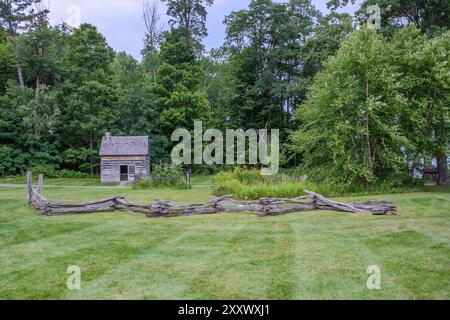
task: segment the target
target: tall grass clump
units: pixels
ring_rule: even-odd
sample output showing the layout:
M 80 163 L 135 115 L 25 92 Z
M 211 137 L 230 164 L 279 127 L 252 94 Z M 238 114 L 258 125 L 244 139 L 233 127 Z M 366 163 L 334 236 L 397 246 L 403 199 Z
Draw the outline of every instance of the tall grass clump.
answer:
M 289 198 L 296 197 L 301 194 L 303 189 L 313 188 L 312 184 L 308 183 L 306 177 L 300 175 L 296 176 L 290 176 L 285 174 L 281 174 L 272 176 L 261 176 L 260 170 L 252 169 L 236 168 L 232 171 L 222 172 L 216 175 L 213 179 L 215 186 L 215 194 L 220 195 L 233 194 L 237 199 L 246 200 L 250 200 L 268 197 L 278 197 Z
M 366 195 L 409 192 L 422 191 L 423 187 L 417 182 L 407 185 L 391 182 L 380 182 L 371 186 L 350 184 L 340 184 L 324 181 L 320 182 L 314 181 L 310 181 L 307 176 L 296 170 L 287 171 L 271 176 L 260 176 L 260 170 L 239 168 L 236 168 L 232 171 L 222 172 L 216 175 L 213 179 L 215 187 L 214 193 L 219 196 L 231 194 L 237 199 L 242 200 L 254 200 L 262 198 L 293 198 L 302 195 L 305 189 L 316 192 L 328 197 L 332 197 L 358 195 Z
M 81 172 L 70 170 L 65 169 L 61 170 L 58 170 L 52 166 L 46 165 L 42 166 L 37 166 L 30 169 L 28 170 L 30 171 L 35 175 L 43 174 L 46 178 L 67 178 L 65 179 L 78 178 L 83 179 L 92 177 L 89 174 Z
M 152 189 L 165 188 L 186 189 L 187 187 L 182 167 L 180 166 L 168 164 L 163 164 L 161 165 L 155 165 L 151 173 L 150 177 L 140 179 L 134 183 L 133 188 L 136 189 Z

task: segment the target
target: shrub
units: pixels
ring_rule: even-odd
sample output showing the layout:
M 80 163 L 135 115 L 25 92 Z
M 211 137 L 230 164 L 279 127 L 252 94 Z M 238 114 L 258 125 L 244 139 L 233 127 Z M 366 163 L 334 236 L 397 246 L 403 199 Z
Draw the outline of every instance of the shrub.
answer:
M 57 177 L 62 178 L 89 178 L 91 177 L 89 174 L 81 172 L 71 170 L 63 169 L 65 170 L 57 171 Z
M 181 166 L 171 165 L 158 165 L 153 168 L 150 178 L 141 179 L 132 186 L 136 189 L 144 189 L 167 188 L 187 188 L 184 177 L 183 170 Z
M 267 197 L 281 197 L 290 198 L 299 196 L 304 189 L 312 188 L 311 184 L 307 183 L 305 177 L 300 175 L 292 176 L 282 174 L 271 176 L 261 176 L 260 170 L 253 169 L 235 168 L 233 171 L 221 172 L 213 178 L 215 186 L 215 194 L 220 195 L 232 194 L 238 199 L 245 200 L 249 200 Z
M 299 171 L 286 171 L 277 175 L 271 176 L 261 176 L 259 171 L 239 168 L 232 171 L 220 173 L 213 178 L 215 186 L 215 194 L 220 196 L 229 194 L 233 194 L 236 199 L 245 200 L 255 200 L 261 198 L 292 198 L 302 195 L 305 189 L 323 194 L 328 197 L 377 194 L 394 193 L 416 191 L 421 190 L 419 181 L 407 185 L 397 182 L 389 182 L 383 181 L 369 186 L 352 184 L 339 184 L 327 182 L 323 182 L 319 183 L 311 181 Z
M 68 178 L 66 179 L 75 178 L 89 178 L 90 176 L 89 174 L 76 171 L 68 170 L 66 169 L 58 171 L 52 166 L 44 165 L 42 166 L 37 166 L 30 169 L 34 176 L 35 175 L 43 174 L 45 177 L 50 178 Z
M 12 156 L 13 152 L 12 148 L 8 146 L 0 146 L 0 176 L 5 176 L 14 172 L 15 170 L 15 165 L 14 160 Z
M 55 178 L 56 174 L 56 170 L 53 166 L 45 165 L 40 165 L 42 166 L 37 166 L 30 169 L 29 171 L 31 171 L 33 175 L 43 174 L 45 177 L 50 178 Z

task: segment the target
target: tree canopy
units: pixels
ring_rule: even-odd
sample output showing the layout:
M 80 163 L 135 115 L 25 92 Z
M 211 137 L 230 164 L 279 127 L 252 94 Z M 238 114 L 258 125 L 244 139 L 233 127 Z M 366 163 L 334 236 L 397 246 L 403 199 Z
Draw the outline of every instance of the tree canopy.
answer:
M 448 1 L 364 0 L 354 17 L 336 10 L 356 1 L 350 0 L 332 0 L 328 2 L 330 14 L 319 12 L 311 0 L 252 0 L 247 8 L 226 14 L 224 21 L 226 32 L 222 45 L 207 52 L 202 42 L 208 34 L 207 25 L 208 9 L 215 4 L 213 0 L 156 0 L 144 6 L 145 38 L 142 44 L 142 60 L 123 52 L 115 52 L 94 25 L 83 24 L 76 28 L 65 25 L 50 25 L 45 7 L 40 0 L 0 0 L 0 176 L 18 174 L 37 166 L 74 170 L 94 174 L 99 172 L 98 147 L 105 132 L 121 135 L 150 135 L 152 162 L 158 164 L 170 161 L 172 131 L 178 128 L 193 130 L 194 121 L 203 121 L 204 128 L 231 129 L 279 129 L 281 134 L 282 167 L 300 169 L 309 179 L 345 185 L 371 185 L 379 183 L 409 183 L 430 167 L 436 167 L 440 184 L 448 183 L 448 163 L 450 127 L 449 65 L 450 39 L 449 27 L 450 5 Z M 381 30 L 367 29 L 368 7 L 377 4 L 381 10 Z M 170 26 L 162 28 L 160 10 L 166 10 Z

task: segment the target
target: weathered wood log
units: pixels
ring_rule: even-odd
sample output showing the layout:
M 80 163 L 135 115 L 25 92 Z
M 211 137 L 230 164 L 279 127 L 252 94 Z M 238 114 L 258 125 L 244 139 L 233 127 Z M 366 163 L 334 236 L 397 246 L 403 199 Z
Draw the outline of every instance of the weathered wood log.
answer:
M 306 200 L 310 198 L 309 196 L 301 196 L 299 197 L 290 199 L 286 198 L 263 198 L 259 200 L 263 200 L 269 202 L 267 203 L 276 204 L 282 204 L 295 203 L 299 203 L 301 204 L 305 202 L 301 201 L 302 200 Z
M 255 205 L 235 205 L 219 204 L 221 205 L 217 206 L 225 211 L 232 212 L 257 212 L 261 211 L 262 207 L 263 206 Z
M 38 183 L 37 193 L 40 194 L 42 194 L 44 180 L 44 176 L 43 174 L 39 174 Z
M 88 206 L 76 208 L 72 208 L 67 210 L 55 210 L 51 209 L 47 211 L 47 215 L 53 216 L 54 215 L 67 215 L 80 214 L 91 213 L 102 212 L 115 211 L 115 205 L 113 204 L 100 204 L 102 205 Z
M 31 206 L 32 198 L 32 174 L 31 172 L 27 172 L 27 206 L 29 207 Z
M 255 205 L 255 204 L 259 205 L 260 201 L 259 200 L 251 201 L 243 201 L 237 200 L 230 198 L 228 199 L 227 200 L 227 201 L 232 203 L 236 203 L 240 205 Z
M 186 216 L 201 215 L 216 214 L 221 212 L 225 212 L 220 208 L 215 208 L 209 207 L 211 208 L 198 208 L 194 209 L 174 210 L 170 210 L 166 213 L 163 215 L 160 216 L 162 217 L 175 217 Z
M 330 207 L 335 208 L 341 211 L 355 213 L 359 213 L 363 214 L 368 212 L 366 210 L 360 209 L 348 204 L 342 203 L 328 199 L 321 195 L 307 190 L 303 191 L 312 197 L 320 204 L 326 205 Z
M 125 195 L 119 195 L 115 196 L 99 200 L 81 203 L 75 204 L 76 203 L 71 204 L 59 202 L 49 201 L 49 207 L 52 208 L 75 208 L 87 206 L 91 206 L 104 203 L 113 202 L 119 199 L 123 199 L 127 196 Z
M 146 215 L 149 213 L 149 209 L 144 209 L 132 206 L 120 205 L 115 204 L 114 207 L 117 210 L 124 210 L 130 213 L 134 213 Z
M 226 195 L 224 196 L 218 197 L 211 200 L 207 202 L 201 202 L 189 204 L 184 204 L 176 203 L 168 201 L 162 201 L 156 198 L 156 202 L 161 202 L 171 207 L 181 208 L 202 207 L 213 205 L 217 205 L 218 203 L 226 200 L 231 199 L 232 195 Z
M 363 210 L 367 212 L 376 213 L 387 213 L 391 211 L 391 209 L 387 207 L 378 207 L 363 205 L 357 205 L 353 204 L 352 206 L 359 209 Z
M 147 209 L 147 211 L 150 209 L 151 205 L 147 204 L 135 203 L 124 200 L 124 198 L 118 198 L 114 200 L 117 204 L 126 207 L 139 208 L 143 209 Z
M 31 194 L 32 192 L 32 197 L 35 198 L 42 199 L 48 201 L 43 195 L 33 188 L 32 187 Z
M 148 217 L 173 217 L 199 215 L 214 214 L 225 212 L 252 212 L 262 217 L 273 216 L 297 212 L 320 210 L 328 210 L 361 214 L 384 215 L 396 215 L 397 208 L 392 201 L 371 201 L 348 204 L 328 199 L 322 195 L 306 190 L 306 196 L 300 196 L 292 199 L 278 198 L 263 198 L 256 201 L 240 201 L 232 199 L 232 195 L 227 195 L 211 199 L 210 201 L 187 204 L 177 203 L 156 199 L 154 203 L 149 204 L 135 203 L 126 200 L 126 195 L 119 195 L 99 200 L 75 204 L 50 201 L 42 196 L 43 176 L 39 176 L 38 190 L 32 189 L 32 174 L 27 173 L 27 205 L 32 205 L 40 212 L 50 216 L 102 212 L 118 210 L 125 210 L 131 213 L 142 214 Z
M 291 207 L 282 207 L 274 208 L 269 211 L 264 212 L 264 213 L 260 212 L 259 211 L 258 216 L 263 216 L 261 217 L 270 216 L 277 216 L 291 213 L 308 211 L 312 211 L 317 210 L 314 204 L 311 204 L 307 205 Z
M 391 201 L 379 200 L 381 201 L 374 201 L 358 202 L 353 204 L 362 205 L 381 205 L 394 206 L 395 208 L 395 203 Z
M 33 187 L 31 192 L 32 196 L 32 203 L 33 205 L 40 213 L 45 212 L 47 211 L 48 207 L 48 200 L 39 193 Z

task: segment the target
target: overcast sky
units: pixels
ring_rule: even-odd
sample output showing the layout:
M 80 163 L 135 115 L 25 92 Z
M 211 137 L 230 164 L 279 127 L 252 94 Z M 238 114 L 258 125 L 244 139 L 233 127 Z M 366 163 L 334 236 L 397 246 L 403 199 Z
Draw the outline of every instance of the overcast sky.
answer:
M 59 24 L 63 22 L 73 21 L 77 21 L 77 13 L 79 10 L 81 23 L 90 23 L 98 27 L 98 29 L 106 38 L 110 46 L 117 51 L 125 51 L 140 60 L 140 52 L 143 47 L 143 42 L 145 31 L 145 27 L 142 15 L 143 4 L 145 0 L 43 0 L 49 6 L 50 12 L 50 20 L 51 24 Z M 208 19 L 207 24 L 209 36 L 204 41 L 207 50 L 218 47 L 224 42 L 225 28 L 223 24 L 224 17 L 233 11 L 247 8 L 251 0 L 215 0 L 214 5 L 208 9 Z M 326 6 L 327 0 L 312 0 L 316 7 L 324 13 L 328 13 Z M 342 10 L 353 14 L 357 6 L 350 6 Z M 162 4 L 161 13 L 165 14 L 165 8 Z M 277 2 L 285 2 L 281 0 Z

